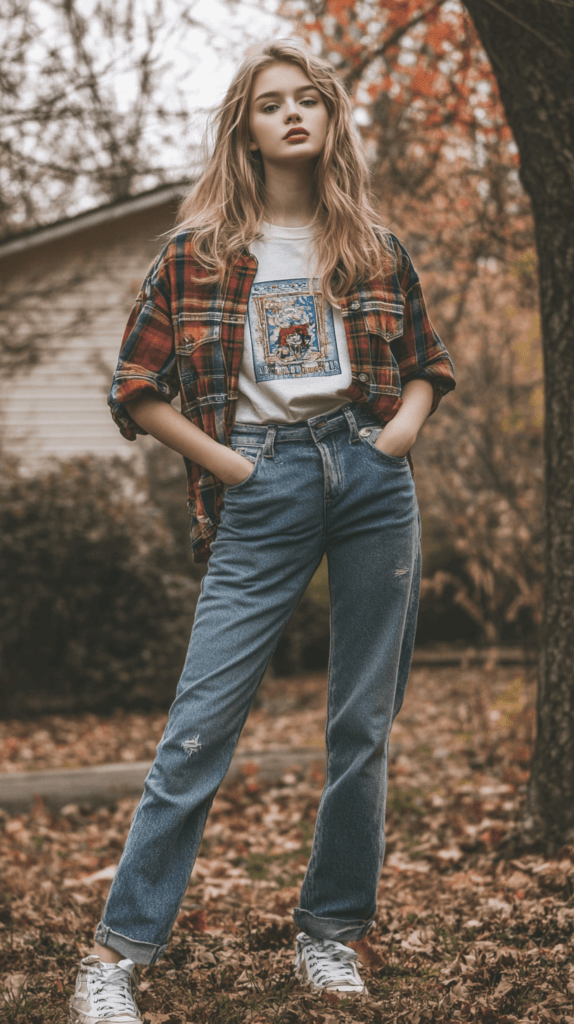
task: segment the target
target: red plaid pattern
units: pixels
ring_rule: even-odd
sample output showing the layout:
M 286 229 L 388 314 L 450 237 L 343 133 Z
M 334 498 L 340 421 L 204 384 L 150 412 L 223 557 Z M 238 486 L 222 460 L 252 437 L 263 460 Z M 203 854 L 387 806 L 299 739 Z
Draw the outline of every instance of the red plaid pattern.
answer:
M 153 264 L 136 299 L 128 321 L 108 401 L 114 418 L 123 436 L 130 440 L 146 432 L 132 419 L 126 404 L 143 390 L 152 389 L 169 402 L 180 394 L 182 413 L 213 438 L 226 445 L 234 422 L 249 293 L 258 265 L 247 251 L 236 260 L 224 284 L 194 282 L 190 278 L 207 276 L 193 258 L 189 232 L 182 232 L 169 242 Z M 368 404 L 382 423 L 391 419 L 401 406 L 401 386 L 415 377 L 429 380 L 434 389 L 433 413 L 443 395 L 455 386 L 452 361 L 428 318 L 419 280 L 408 254 L 394 234 L 389 236 L 396 260 L 393 274 L 377 276 L 340 300 L 350 356 L 352 382 L 347 391 L 349 401 Z M 192 543 L 195 561 L 206 561 L 216 532 L 222 502 L 223 485 L 216 476 L 185 458 L 188 480 L 188 504 L 192 517 Z

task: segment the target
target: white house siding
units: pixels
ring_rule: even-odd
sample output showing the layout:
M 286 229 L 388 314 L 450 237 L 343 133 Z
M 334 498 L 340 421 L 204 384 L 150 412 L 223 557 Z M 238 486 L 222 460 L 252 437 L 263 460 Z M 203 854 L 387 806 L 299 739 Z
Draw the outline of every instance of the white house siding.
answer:
M 3 451 L 19 458 L 24 468 L 34 472 L 58 459 L 90 453 L 104 457 L 116 455 L 141 459 L 149 440 L 140 438 L 134 444 L 123 439 L 111 418 L 106 400 L 130 306 L 150 263 L 164 243 L 159 236 L 173 224 L 174 201 L 102 223 L 3 257 L 0 248 L 0 268 L 4 289 L 21 292 L 25 281 L 54 283 L 54 299 L 47 302 L 43 327 L 51 336 L 39 365 L 0 382 L 0 411 Z M 38 322 L 38 301 L 32 318 L 22 301 L 20 314 L 32 324 Z M 66 283 L 77 270 L 84 279 L 77 288 L 66 287 Z M 71 333 L 69 329 L 80 313 L 86 321 Z

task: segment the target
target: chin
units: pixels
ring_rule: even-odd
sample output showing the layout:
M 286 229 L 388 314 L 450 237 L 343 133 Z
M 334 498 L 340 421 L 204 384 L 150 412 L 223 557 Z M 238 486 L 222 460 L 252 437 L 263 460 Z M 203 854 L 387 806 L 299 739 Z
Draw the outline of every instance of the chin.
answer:
M 308 147 L 302 144 L 291 149 L 288 153 L 282 153 L 280 159 L 284 161 L 291 161 L 316 159 L 319 155 L 315 147 Z

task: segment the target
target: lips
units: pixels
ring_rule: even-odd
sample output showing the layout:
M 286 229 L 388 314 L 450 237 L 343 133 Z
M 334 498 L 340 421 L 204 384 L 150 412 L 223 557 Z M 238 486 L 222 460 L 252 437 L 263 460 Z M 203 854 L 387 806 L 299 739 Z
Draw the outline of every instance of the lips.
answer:
M 284 140 L 288 139 L 295 136 L 309 136 L 309 132 L 302 127 L 294 127 L 288 131 L 284 137 Z

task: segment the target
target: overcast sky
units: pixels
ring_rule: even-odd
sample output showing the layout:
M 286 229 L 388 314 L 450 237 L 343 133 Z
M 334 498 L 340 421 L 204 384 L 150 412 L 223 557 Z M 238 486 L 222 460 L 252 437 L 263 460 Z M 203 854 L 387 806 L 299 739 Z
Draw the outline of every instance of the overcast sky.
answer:
M 161 78 L 162 86 L 160 97 L 165 107 L 174 111 L 179 107 L 177 92 L 183 95 L 184 107 L 193 114 L 191 131 L 182 136 L 181 146 L 171 147 L 164 155 L 164 164 L 173 168 L 174 174 L 185 175 L 189 164 L 189 141 L 198 143 L 204 132 L 207 112 L 220 101 L 238 64 L 250 48 L 271 38 L 292 34 L 293 24 L 275 14 L 280 0 L 166 0 L 161 0 L 161 28 L 154 47 L 156 59 L 167 68 Z M 115 93 L 115 105 L 120 109 L 128 107 L 136 89 L 136 80 L 129 68 L 137 54 L 146 48 L 144 33 L 145 12 L 156 8 L 158 0 L 113 0 L 113 9 L 119 20 L 130 9 L 135 11 L 136 36 L 133 45 L 126 45 L 125 39 L 111 41 L 102 33 L 100 20 L 93 16 L 99 0 L 77 0 L 77 7 L 84 18 L 88 31 L 88 50 L 95 55 L 100 87 Z M 45 65 L 47 51 L 53 48 L 66 56 L 66 38 L 57 14 L 47 0 L 29 0 L 42 29 L 28 50 L 31 67 Z M 74 57 L 71 48 L 67 54 L 67 63 L 74 67 Z M 189 24 L 185 25 L 177 15 L 185 11 Z
M 179 88 L 185 94 L 185 105 L 194 115 L 192 125 L 193 142 L 203 139 L 208 112 L 220 102 L 238 65 L 250 48 L 272 38 L 290 35 L 294 24 L 276 15 L 279 0 L 201 0 L 190 3 L 185 0 L 164 0 L 162 9 L 165 13 L 166 32 L 158 47 L 162 60 L 172 65 L 163 78 L 166 105 L 174 104 L 175 89 Z M 195 24 L 178 33 L 171 33 L 170 29 L 182 4 Z M 175 169 L 185 174 L 187 167 L 186 148 L 182 141 L 182 149 L 169 155 Z M 117 79 L 120 93 L 124 92 L 127 99 L 131 87 L 129 77 Z M 134 0 L 140 12 L 153 5 L 156 0 Z M 87 11 L 97 0 L 82 0 Z

